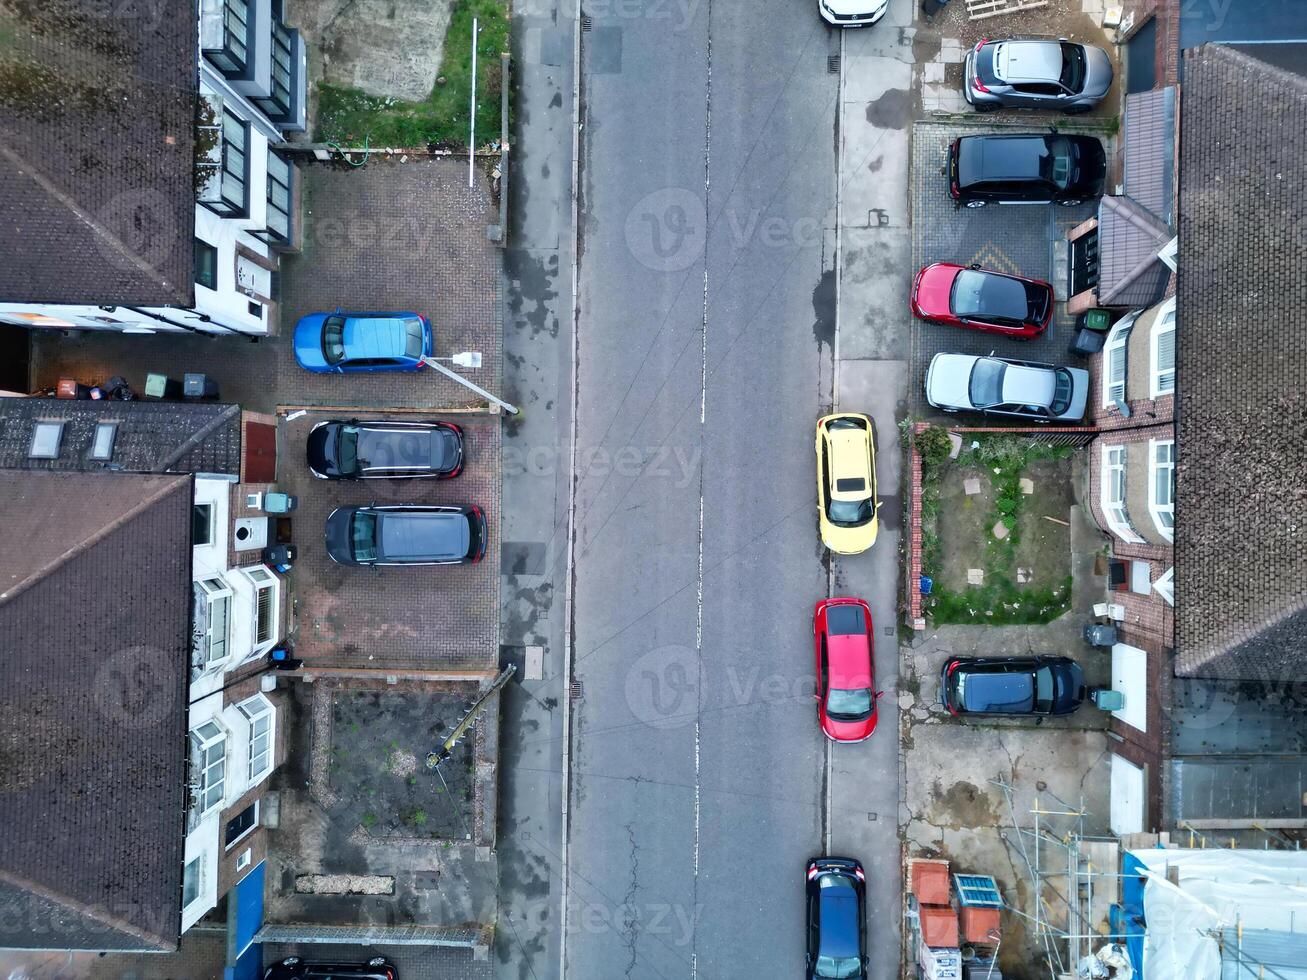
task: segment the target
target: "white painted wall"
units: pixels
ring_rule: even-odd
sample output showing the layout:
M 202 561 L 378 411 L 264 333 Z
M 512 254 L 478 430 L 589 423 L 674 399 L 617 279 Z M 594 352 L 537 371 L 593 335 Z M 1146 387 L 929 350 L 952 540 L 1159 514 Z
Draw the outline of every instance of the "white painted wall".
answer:
M 1113 833 L 1119 835 L 1142 832 L 1144 828 L 1144 819 L 1146 799 L 1145 771 L 1122 757 L 1112 753 L 1110 763 L 1110 825 Z

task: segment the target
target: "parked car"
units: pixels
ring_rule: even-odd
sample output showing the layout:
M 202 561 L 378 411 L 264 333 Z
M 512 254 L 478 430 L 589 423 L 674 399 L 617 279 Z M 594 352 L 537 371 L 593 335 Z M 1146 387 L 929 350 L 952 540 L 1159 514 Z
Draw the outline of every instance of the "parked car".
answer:
M 869 549 L 874 543 L 878 533 L 874 427 L 866 414 L 846 413 L 826 416 L 818 420 L 816 431 L 817 476 L 819 523 L 822 540 L 829 549 L 840 554 L 856 554 Z
M 967 267 L 949 263 L 936 263 L 919 270 L 910 295 L 910 306 L 914 315 L 926 321 L 994 333 L 1019 339 L 1033 339 L 1043 334 L 1052 318 L 1054 299 L 1053 288 L 1046 282 L 981 269 L 977 264 Z
M 464 461 L 464 442 L 461 427 L 449 422 L 399 421 L 386 420 L 348 421 L 331 420 L 317 423 L 310 432 L 306 446 L 307 462 L 314 475 L 320 478 L 340 480 L 419 477 L 452 478 L 462 472 Z
M 822 857 L 808 861 L 806 876 L 806 977 L 810 980 L 817 978 L 838 978 L 848 980 L 867 977 L 866 913 L 865 908 L 865 873 L 859 861 L 842 857 Z
M 1062 39 L 1014 38 L 997 40 L 983 39 L 966 55 L 964 70 L 964 96 L 976 110 L 985 111 L 1006 107 L 1030 108 L 1074 114 L 1089 111 L 1107 95 L 1113 79 L 1112 61 L 1103 49 Z
M 1067 206 L 1076 205 L 1101 195 L 1106 177 L 1106 158 L 1102 143 L 1094 136 L 1054 134 L 993 134 L 964 136 L 954 140 L 949 147 L 947 165 L 951 198 L 970 208 L 982 207 L 991 202 L 1009 204 L 1054 203 Z
M 374 371 L 418 370 L 423 367 L 422 358 L 433 354 L 434 340 L 431 324 L 425 317 L 413 312 L 344 312 L 338 309 L 333 312 L 314 313 L 302 317 L 295 326 L 293 340 L 295 356 L 301 367 L 319 373 Z
M 487 543 L 487 526 L 483 512 L 477 506 L 402 504 L 385 506 L 348 506 L 337 508 L 328 516 L 325 529 L 326 549 L 332 560 L 345 565 L 424 565 L 476 563 L 484 557 Z
M 854 598 L 832 598 L 816 602 L 813 620 L 815 644 L 818 714 L 822 730 L 830 739 L 840 742 L 859 742 L 871 736 L 877 725 L 877 701 L 882 693 L 874 689 L 873 645 L 871 612 L 866 601 Z
M 398 980 L 398 974 L 392 964 L 385 957 L 374 957 L 362 964 L 353 964 L 306 962 L 300 958 L 292 956 L 268 967 L 264 974 L 264 980 Z
M 1069 714 L 1078 709 L 1086 697 L 1082 668 L 1074 660 L 1060 656 L 986 658 L 954 657 L 946 661 L 941 670 L 941 701 L 952 715 L 1020 715 L 1037 716 Z
M 946 412 L 966 411 L 1011 416 L 1030 421 L 1080 421 L 1084 416 L 1088 399 L 1089 376 L 1086 370 L 1004 358 L 940 352 L 931 359 L 925 381 L 925 394 L 929 404 Z
M 821 16 L 829 24 L 839 27 L 861 27 L 873 24 L 881 19 L 888 10 L 889 0 L 818 0 L 818 8 Z

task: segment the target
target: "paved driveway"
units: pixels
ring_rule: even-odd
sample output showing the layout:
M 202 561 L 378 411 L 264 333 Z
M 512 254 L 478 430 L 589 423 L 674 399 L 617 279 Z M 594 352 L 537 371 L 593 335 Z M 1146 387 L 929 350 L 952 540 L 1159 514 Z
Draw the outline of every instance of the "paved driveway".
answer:
M 1053 281 L 1053 247 L 1073 227 L 1097 213 L 1097 201 L 1074 207 L 992 205 L 977 209 L 956 207 L 950 196 L 944 171 L 948 144 L 957 136 L 979 133 L 1038 130 L 1038 122 L 1016 127 L 954 123 L 918 123 L 913 130 L 912 200 L 913 216 L 913 266 L 906 272 L 911 277 L 922 266 L 943 260 L 966 265 L 977 263 L 988 269 L 1052 282 L 1059 297 L 1066 292 L 1063 285 Z M 930 408 L 924 401 L 924 377 L 931 357 L 942 351 L 976 354 L 996 352 L 1001 356 L 1086 367 L 1088 359 L 1068 353 L 1074 318 L 1066 313 L 1064 302 L 1057 302 L 1052 323 L 1043 336 L 1031 341 L 1021 341 L 980 332 L 914 321 L 911 332 L 911 379 L 909 391 L 915 415 L 978 424 L 1003 424 L 1001 419 L 986 420 L 984 416 L 944 416 Z M 1071 132 L 1071 127 L 1059 123 L 1060 128 Z
M 500 543 L 500 418 L 486 415 L 445 416 L 465 430 L 466 464 L 463 473 L 451 480 L 412 479 L 402 480 L 327 481 L 314 478 L 304 462 L 303 449 L 310 428 L 330 414 L 308 413 L 280 425 L 280 486 L 301 498 L 294 516 L 299 553 L 295 568 L 296 617 L 295 652 L 310 666 L 406 666 L 430 668 L 495 666 L 498 661 L 498 600 Z M 486 512 L 490 539 L 484 561 L 473 565 L 395 567 L 376 570 L 338 565 L 327 556 L 322 532 L 327 516 L 335 507 L 373 503 L 476 504 Z M 429 418 L 405 413 L 404 419 Z
M 266 967 L 293 955 L 312 961 L 343 963 L 364 963 L 374 956 L 384 956 L 392 963 L 403 980 L 487 980 L 493 976 L 493 966 L 488 960 L 476 961 L 470 949 L 427 946 L 376 946 L 321 944 L 268 944 L 263 947 L 264 963 Z

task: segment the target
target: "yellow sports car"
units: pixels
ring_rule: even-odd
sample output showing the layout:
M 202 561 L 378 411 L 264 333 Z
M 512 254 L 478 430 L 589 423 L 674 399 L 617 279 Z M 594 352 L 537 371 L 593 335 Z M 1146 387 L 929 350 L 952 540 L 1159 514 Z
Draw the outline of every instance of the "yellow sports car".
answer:
M 820 532 L 824 545 L 838 554 L 858 554 L 874 545 L 878 532 L 874 426 L 864 414 L 847 413 L 826 416 L 818 420 L 816 434 L 817 478 Z

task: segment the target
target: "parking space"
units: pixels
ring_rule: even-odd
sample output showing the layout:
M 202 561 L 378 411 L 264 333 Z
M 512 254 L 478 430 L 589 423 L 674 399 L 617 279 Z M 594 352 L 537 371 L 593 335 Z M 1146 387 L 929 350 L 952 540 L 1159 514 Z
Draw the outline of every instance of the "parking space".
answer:
M 490 980 L 494 975 L 493 965 L 488 959 L 476 960 L 471 949 L 431 946 L 375 946 L 332 944 L 268 944 L 263 948 L 265 968 L 290 956 L 297 956 L 307 961 L 361 964 L 376 956 L 383 956 L 393 964 L 402 980 Z
M 949 194 L 946 164 L 948 146 L 955 137 L 969 134 L 1038 130 L 1038 119 L 1025 126 L 972 125 L 964 123 L 919 123 L 914 127 L 912 157 L 913 273 L 924 265 L 944 261 L 967 265 L 975 263 L 995 271 L 1052 282 L 1057 296 L 1064 298 L 1065 286 L 1054 281 L 1054 248 L 1072 228 L 1096 213 L 1097 201 L 1073 207 L 1045 205 L 992 205 L 975 209 L 956 206 Z M 930 408 L 924 400 L 924 377 L 931 358 L 940 351 L 974 354 L 991 353 L 1027 360 L 1086 366 L 1084 358 L 1069 354 L 1074 318 L 1066 313 L 1065 302 L 1057 302 L 1053 320 L 1043 336 L 1026 342 L 975 331 L 914 321 L 911 336 L 912 407 L 916 417 L 958 420 L 959 416 L 944 416 Z M 1072 133 L 1073 127 L 1061 124 L 1060 129 Z M 973 416 L 970 424 L 978 424 L 982 416 Z M 998 418 L 983 424 L 1002 424 Z
M 293 517 L 299 554 L 295 566 L 296 619 L 295 650 L 309 667 L 493 667 L 498 659 L 500 532 L 500 417 L 478 414 L 441 416 L 463 428 L 466 458 L 464 472 L 450 480 L 421 479 L 330 481 L 314 478 L 303 458 L 308 433 L 316 423 L 336 415 L 307 413 L 280 425 L 279 485 L 300 498 Z M 326 553 L 323 532 L 326 518 L 337 506 L 373 504 L 474 504 L 484 510 L 490 535 L 484 561 L 469 565 L 368 568 L 337 565 Z M 401 417 L 410 421 L 436 418 L 408 413 Z
M 360 169 L 313 164 L 303 168 L 302 252 L 283 258 L 279 335 L 250 343 L 235 336 L 175 335 L 144 336 L 94 331 L 70 338 L 57 331 L 33 331 L 33 386 L 49 387 L 65 376 L 91 383 L 122 374 L 140 394 L 148 372 L 164 373 L 178 380 L 187 372 L 204 372 L 217 382 L 221 399 L 269 413 L 278 405 L 445 408 L 485 403 L 476 394 L 432 370 L 354 374 L 314 374 L 299 367 L 293 355 L 293 325 L 303 314 L 328 309 L 416 311 L 433 321 L 437 357 L 463 351 L 481 352 L 482 368 L 462 371 L 468 379 L 495 393 L 501 385 L 500 256 L 484 230 L 499 218 L 484 175 L 478 172 L 473 187 L 468 187 L 466 164 L 446 159 L 399 163 L 377 159 Z

